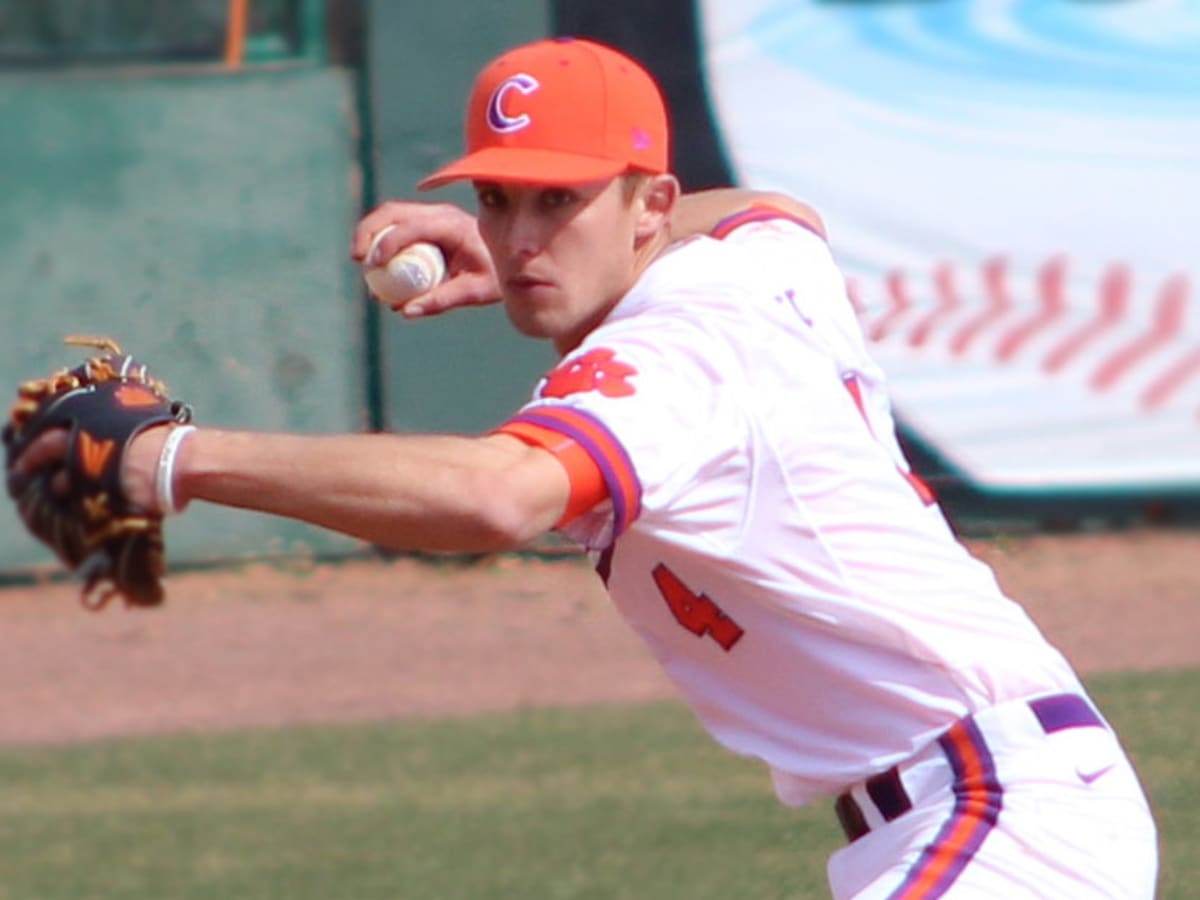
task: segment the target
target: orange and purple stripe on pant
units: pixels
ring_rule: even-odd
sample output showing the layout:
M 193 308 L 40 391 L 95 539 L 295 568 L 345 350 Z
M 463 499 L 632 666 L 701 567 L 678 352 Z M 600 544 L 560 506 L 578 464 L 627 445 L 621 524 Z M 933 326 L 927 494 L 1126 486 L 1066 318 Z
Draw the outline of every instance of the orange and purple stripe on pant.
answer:
M 956 723 L 938 740 L 953 769 L 955 802 L 951 816 L 931 843 L 926 846 L 900 886 L 889 896 L 889 900 L 931 900 L 943 896 L 971 860 L 998 819 L 1002 804 L 1002 790 L 996 775 L 993 758 L 976 724 L 969 718 Z

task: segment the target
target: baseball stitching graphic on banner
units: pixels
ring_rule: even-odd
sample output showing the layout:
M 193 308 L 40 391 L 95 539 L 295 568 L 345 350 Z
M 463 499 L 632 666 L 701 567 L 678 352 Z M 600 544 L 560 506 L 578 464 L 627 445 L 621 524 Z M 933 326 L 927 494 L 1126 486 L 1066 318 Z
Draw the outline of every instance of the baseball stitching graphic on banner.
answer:
M 738 181 L 802 196 L 822 210 L 861 321 L 890 379 L 896 410 L 909 429 L 975 485 L 993 491 L 1200 489 L 1200 279 L 1194 237 L 1200 230 L 1200 38 L 1183 5 L 1041 3 L 837 5 L 756 0 L 735 4 L 701 3 L 705 62 L 714 112 Z M 780 115 L 781 96 L 794 114 Z

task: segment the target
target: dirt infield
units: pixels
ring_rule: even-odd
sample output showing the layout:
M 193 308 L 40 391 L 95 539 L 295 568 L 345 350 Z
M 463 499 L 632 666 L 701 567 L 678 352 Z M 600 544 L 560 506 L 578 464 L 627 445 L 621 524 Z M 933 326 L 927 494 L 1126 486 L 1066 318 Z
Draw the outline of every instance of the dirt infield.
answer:
M 611 609 L 594 574 L 580 557 L 549 561 L 501 556 L 470 564 L 428 563 L 410 559 L 280 567 L 263 565 L 171 576 L 166 607 L 150 611 L 111 610 L 94 616 L 79 609 L 73 582 L 0 589 L 0 622 L 7 650 L 0 656 L 0 743 L 19 744 L 81 740 L 121 735 L 425 715 L 456 715 L 526 706 L 635 701 L 670 696 L 671 690 L 642 646 Z M 970 541 L 971 550 L 994 566 L 1000 580 L 1082 672 L 1200 665 L 1200 531 L 1146 531 Z

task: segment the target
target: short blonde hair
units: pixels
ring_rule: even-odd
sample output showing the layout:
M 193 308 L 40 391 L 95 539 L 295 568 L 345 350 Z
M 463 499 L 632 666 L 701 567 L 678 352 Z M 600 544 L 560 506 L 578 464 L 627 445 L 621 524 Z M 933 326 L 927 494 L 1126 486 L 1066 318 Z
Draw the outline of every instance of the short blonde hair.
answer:
M 638 170 L 630 170 L 620 175 L 623 197 L 626 204 L 632 203 L 639 191 L 653 176 L 649 173 Z

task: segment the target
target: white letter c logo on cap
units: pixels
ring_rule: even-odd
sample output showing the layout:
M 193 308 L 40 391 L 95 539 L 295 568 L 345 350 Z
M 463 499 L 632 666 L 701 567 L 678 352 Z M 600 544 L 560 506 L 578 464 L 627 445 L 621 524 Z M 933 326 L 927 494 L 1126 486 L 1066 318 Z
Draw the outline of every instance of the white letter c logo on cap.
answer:
M 540 87 L 539 82 L 530 75 L 519 73 L 508 78 L 497 87 L 490 98 L 487 109 L 487 120 L 490 128 L 499 133 L 509 133 L 521 130 L 529 125 L 532 120 L 528 113 L 515 116 L 508 116 L 503 109 L 504 98 L 510 91 L 515 90 L 524 95 L 531 94 Z

